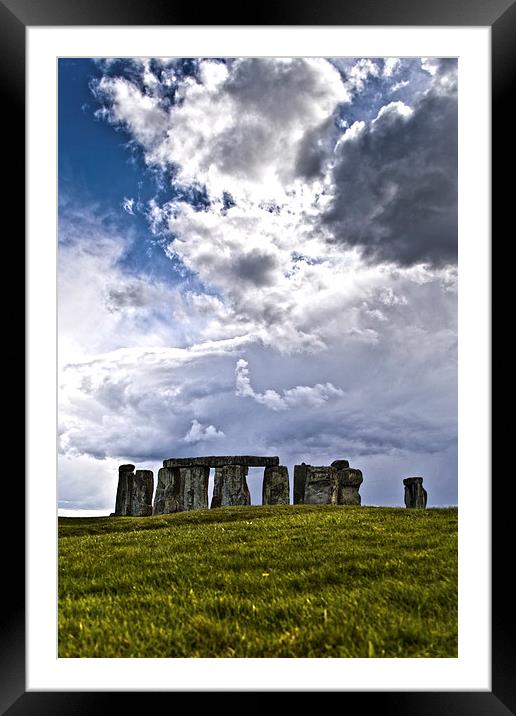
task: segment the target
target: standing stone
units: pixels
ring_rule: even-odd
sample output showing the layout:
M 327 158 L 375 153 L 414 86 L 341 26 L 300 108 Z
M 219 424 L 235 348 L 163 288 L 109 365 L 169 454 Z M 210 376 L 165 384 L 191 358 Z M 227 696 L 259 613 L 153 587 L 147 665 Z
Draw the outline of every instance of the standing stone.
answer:
M 300 465 L 294 465 L 294 504 L 304 504 L 306 476 L 308 466 L 304 462 Z
M 427 493 L 423 486 L 423 477 L 410 477 L 404 479 L 403 483 L 405 487 L 404 496 L 405 506 L 408 508 L 418 508 L 422 509 L 426 508 L 427 502 Z
M 119 467 L 119 477 L 116 498 L 114 515 L 119 516 L 126 516 L 132 514 L 132 502 L 134 478 L 134 472 L 135 466 L 131 464 L 125 464 L 120 466 Z
M 131 514 L 134 516 L 148 516 L 152 515 L 152 500 L 154 485 L 153 472 L 149 470 L 137 470 L 134 477 L 133 488 L 132 509 Z
M 346 460 L 336 460 L 331 463 L 331 467 L 335 467 L 339 470 L 349 468 L 349 462 Z
M 262 505 L 286 504 L 290 504 L 288 467 L 284 466 L 278 466 L 276 467 L 265 467 L 264 474 L 262 492 Z
M 306 466 L 306 474 L 304 500 L 304 504 L 337 504 L 339 484 L 338 475 L 338 470 L 334 467 L 318 466 L 320 467 Z
M 248 467 L 240 465 L 225 465 L 221 470 L 221 506 L 239 506 L 251 504 L 250 492 L 247 484 L 246 477 L 248 473 Z
M 183 510 L 183 497 L 181 494 L 181 484 L 179 468 L 161 468 L 158 472 L 158 481 L 154 501 L 153 514 L 168 514 L 178 512 Z
M 215 470 L 214 483 L 214 487 L 211 504 L 210 508 L 217 508 L 221 506 L 222 496 L 223 469 L 224 468 L 217 467 Z
M 208 496 L 209 466 L 200 466 L 183 467 L 179 468 L 180 478 L 180 492 L 183 497 L 183 510 L 208 509 Z
M 152 497 L 154 484 L 152 471 L 146 470 L 138 470 L 134 473 L 135 465 L 127 464 L 119 466 L 119 479 L 117 491 L 114 515 L 121 516 L 147 516 L 152 514 Z
M 338 490 L 338 497 L 337 504 L 342 505 L 361 505 L 361 497 L 359 493 L 359 488 L 363 481 L 362 471 L 348 467 L 343 469 L 338 469 L 338 481 L 339 485 Z

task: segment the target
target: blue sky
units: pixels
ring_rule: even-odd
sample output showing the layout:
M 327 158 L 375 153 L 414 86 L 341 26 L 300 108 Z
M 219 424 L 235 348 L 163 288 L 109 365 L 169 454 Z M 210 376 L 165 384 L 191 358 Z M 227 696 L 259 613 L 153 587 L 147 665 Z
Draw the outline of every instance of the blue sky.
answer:
M 278 454 L 292 475 L 294 463 L 326 464 L 341 457 L 364 471 L 363 502 L 370 504 L 403 504 L 402 478 L 423 474 L 431 505 L 457 503 L 456 435 L 457 61 L 434 58 L 188 59 L 138 58 L 118 60 L 63 59 L 59 61 L 59 509 L 111 511 L 115 495 L 118 463 L 129 462 L 157 471 L 164 457 L 209 454 Z M 260 501 L 260 476 L 253 472 L 249 481 L 254 504 Z

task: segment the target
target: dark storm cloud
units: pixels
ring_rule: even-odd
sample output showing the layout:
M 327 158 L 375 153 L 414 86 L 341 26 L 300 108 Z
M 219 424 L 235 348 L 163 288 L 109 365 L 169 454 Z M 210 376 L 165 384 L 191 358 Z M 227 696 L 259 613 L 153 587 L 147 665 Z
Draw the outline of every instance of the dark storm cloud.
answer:
M 335 121 L 333 115 L 320 125 L 311 130 L 306 132 L 301 142 L 296 161 L 295 172 L 297 176 L 310 180 L 321 174 L 325 163 L 331 155 L 331 152 L 336 132 Z
M 437 266 L 455 262 L 457 254 L 457 102 L 450 63 L 435 66 L 435 88 L 414 106 L 412 114 L 407 114 L 403 106 L 393 104 L 383 108 L 377 118 L 352 135 L 338 147 L 334 172 L 335 196 L 323 220 L 332 233 L 334 241 L 360 248 L 365 256 L 374 260 L 409 265 L 422 262 Z
M 239 256 L 233 265 L 233 272 L 238 279 L 252 284 L 258 287 L 269 285 L 274 283 L 273 273 L 277 266 L 277 261 L 275 257 L 269 254 L 265 254 L 255 249 L 246 254 Z

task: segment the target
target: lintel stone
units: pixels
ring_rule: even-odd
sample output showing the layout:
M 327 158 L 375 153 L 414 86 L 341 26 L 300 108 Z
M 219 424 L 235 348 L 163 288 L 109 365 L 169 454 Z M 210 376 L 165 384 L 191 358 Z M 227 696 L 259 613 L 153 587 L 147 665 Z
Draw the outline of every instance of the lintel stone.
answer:
M 252 456 L 207 456 L 205 457 L 179 458 L 171 458 L 163 460 L 163 466 L 168 468 L 177 467 L 206 466 L 204 467 L 223 467 L 229 465 L 234 465 L 250 467 L 266 467 L 279 466 L 279 457 L 275 456 L 270 457 Z

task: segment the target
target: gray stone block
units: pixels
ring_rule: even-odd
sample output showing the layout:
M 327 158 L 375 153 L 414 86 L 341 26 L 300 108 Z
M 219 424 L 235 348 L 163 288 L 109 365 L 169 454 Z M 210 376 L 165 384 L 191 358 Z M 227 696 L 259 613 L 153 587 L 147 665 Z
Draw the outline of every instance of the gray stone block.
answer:
M 148 516 L 152 515 L 152 499 L 154 488 L 153 472 L 149 470 L 136 470 L 133 486 L 132 513 L 133 516 Z
M 404 492 L 404 496 L 405 506 L 408 508 L 425 509 L 427 504 L 427 493 L 423 485 L 423 477 L 410 477 L 404 479 L 403 483 L 405 487 Z
M 304 462 L 300 465 L 294 465 L 294 491 L 293 500 L 294 504 L 303 504 L 304 502 L 305 488 L 307 468 L 308 467 Z
M 265 467 L 262 489 L 262 505 L 286 504 L 290 504 L 288 467 L 284 466 L 278 466 L 274 467 Z
M 208 493 L 209 467 L 200 465 L 192 465 L 192 466 L 179 468 L 180 478 L 180 493 L 183 498 L 183 510 L 208 509 Z
M 219 467 L 224 467 L 228 465 L 238 465 L 250 467 L 260 467 L 275 466 L 279 465 L 279 458 L 275 456 L 271 457 L 249 456 L 206 456 L 204 457 L 180 458 L 170 458 L 163 461 L 163 467 L 183 467 L 196 466 Z
M 225 465 L 220 472 L 220 506 L 234 506 L 251 505 L 250 493 L 246 479 L 248 472 L 248 467 L 239 465 Z
M 127 516 L 132 514 L 132 501 L 134 482 L 134 472 L 135 466 L 130 464 L 119 465 L 119 476 L 116 496 L 115 509 L 114 514 L 117 516 Z
M 211 504 L 211 508 L 216 508 L 221 507 L 222 497 L 223 468 L 217 467 L 215 470 L 214 483 L 214 487 Z
M 335 467 L 328 466 L 306 466 L 306 474 L 304 500 L 304 504 L 337 504 L 339 487 L 338 472 Z
M 134 465 L 128 464 L 119 466 L 119 477 L 114 514 L 122 516 L 148 516 L 152 514 L 153 475 L 152 471 L 146 470 L 138 470 L 134 474 Z
M 361 505 L 361 497 L 359 493 L 359 488 L 363 481 L 362 471 L 350 467 L 338 470 L 338 483 L 339 483 L 337 504 L 342 505 Z
M 183 497 L 181 494 L 181 484 L 179 468 L 161 468 L 158 472 L 158 481 L 154 501 L 153 514 L 169 514 L 181 511 L 183 510 Z

